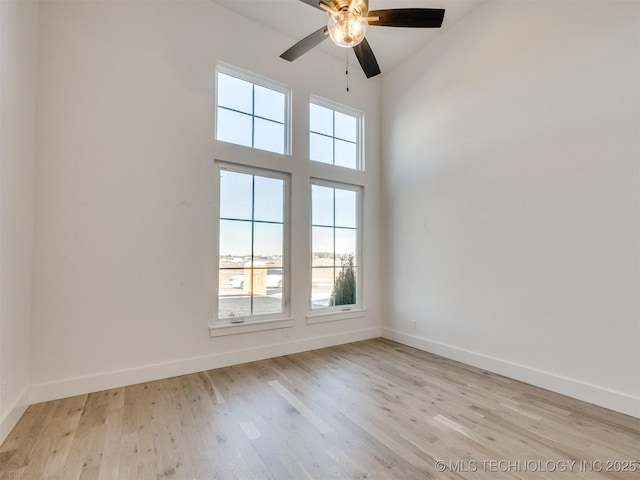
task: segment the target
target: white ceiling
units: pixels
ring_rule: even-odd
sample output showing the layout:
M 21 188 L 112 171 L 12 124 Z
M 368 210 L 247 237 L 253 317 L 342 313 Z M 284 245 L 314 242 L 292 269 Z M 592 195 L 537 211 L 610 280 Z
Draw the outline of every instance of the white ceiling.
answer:
M 448 28 L 487 0 L 370 0 L 370 9 L 401 8 L 445 8 L 445 15 L 442 28 L 437 29 L 370 27 L 366 35 L 377 59 L 383 74 L 417 51 L 441 32 Z M 327 14 L 298 0 L 211 0 L 216 3 L 274 30 L 291 37 L 291 44 L 283 47 L 283 51 L 327 23 Z M 333 44 L 329 39 L 316 48 L 341 60 L 345 59 L 345 50 Z M 351 51 L 350 63 L 357 61 Z

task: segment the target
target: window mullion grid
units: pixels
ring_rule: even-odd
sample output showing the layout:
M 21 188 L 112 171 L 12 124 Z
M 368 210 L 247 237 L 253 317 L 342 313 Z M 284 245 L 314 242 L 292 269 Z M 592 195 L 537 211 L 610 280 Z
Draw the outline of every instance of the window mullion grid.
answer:
M 336 155 L 336 140 L 335 119 L 335 111 L 332 111 L 332 119 L 333 123 L 332 127 L 333 139 L 332 137 L 333 151 L 333 165 L 335 165 Z M 335 197 L 334 199 L 334 215 L 335 213 Z M 334 227 L 335 225 L 335 215 L 334 217 Z M 335 196 L 335 189 L 334 191 L 334 198 Z
M 250 280 L 250 314 L 254 316 L 254 260 L 255 228 L 255 174 L 252 177 L 252 198 L 251 229 L 251 257 Z
M 256 121 L 255 114 L 255 84 L 252 84 L 252 137 L 252 148 L 255 148 L 255 119 Z
M 285 111 L 283 112 L 284 128 L 283 126 L 284 131 L 283 140 L 283 153 L 291 153 L 290 151 L 288 152 L 288 145 L 290 145 L 289 140 L 289 136 L 291 135 L 292 129 L 291 127 L 287 128 L 287 124 L 286 126 L 288 111 L 290 110 L 288 106 L 289 99 L 285 95 L 285 103 L 284 107 Z
M 245 111 L 240 110 L 225 106 L 219 105 L 218 104 L 218 108 L 221 109 L 236 113 L 243 114 L 243 115 L 252 116 L 252 114 Z
M 332 273 L 333 275 L 332 280 L 333 288 L 332 293 L 335 292 L 336 286 L 335 284 L 336 280 L 336 219 L 335 221 L 336 215 L 336 190 L 337 189 L 333 188 L 333 219 L 332 224 L 333 230 L 332 228 L 333 236 L 333 266 Z M 334 302 L 335 304 L 335 297 Z
M 275 120 L 243 111 L 224 106 L 218 106 L 218 108 L 232 112 L 252 117 L 254 119 L 258 119 L 270 122 L 276 124 L 286 126 L 286 123 Z M 314 133 L 332 138 L 328 135 L 316 132 L 311 131 L 311 133 Z M 355 143 L 354 141 L 350 143 Z M 253 129 L 253 123 L 252 126 Z

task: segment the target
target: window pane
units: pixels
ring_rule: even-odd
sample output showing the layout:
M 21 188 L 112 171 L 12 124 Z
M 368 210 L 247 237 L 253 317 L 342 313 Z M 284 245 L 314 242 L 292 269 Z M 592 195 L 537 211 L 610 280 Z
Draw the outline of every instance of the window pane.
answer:
M 329 227 L 312 227 L 312 266 L 334 266 L 334 229 Z
M 251 311 L 251 299 L 244 291 L 245 276 L 244 275 L 244 269 L 221 269 L 219 272 L 219 295 L 218 318 L 231 318 L 235 316 L 243 316 L 250 315 Z
M 262 223 L 256 222 L 254 225 L 254 260 L 262 262 L 266 265 L 269 258 L 276 257 L 282 257 L 283 251 L 283 224 Z
M 341 305 L 351 305 L 356 304 L 357 300 L 356 277 L 356 269 L 348 264 L 346 264 L 340 268 L 336 268 L 335 280 L 334 287 L 332 291 L 332 304 L 336 306 Z
M 334 134 L 333 125 L 333 110 L 328 109 L 312 103 L 310 103 L 310 131 L 320 133 L 331 136 Z
M 219 107 L 217 119 L 217 139 L 222 141 L 250 147 L 252 146 L 252 116 L 232 111 Z
M 216 140 L 272 152 L 283 155 L 288 152 L 289 145 L 287 141 L 288 135 L 289 112 L 287 108 L 289 95 L 289 91 L 284 85 L 280 91 L 259 85 L 250 80 L 243 80 L 232 75 L 218 72 L 217 77 L 217 99 Z M 238 72 L 237 76 L 251 79 L 250 75 Z M 261 83 L 260 79 L 256 77 L 255 82 Z
M 344 227 L 357 228 L 357 192 L 348 190 L 335 189 L 335 226 L 340 227 Z
M 267 279 L 266 281 L 267 287 L 270 291 L 269 294 L 274 294 L 276 289 L 281 289 L 284 283 L 283 268 L 267 268 Z
M 280 179 L 275 179 L 266 177 L 256 176 L 254 181 L 255 209 L 254 217 L 256 221 L 283 222 L 284 190 L 284 181 Z
M 243 295 L 241 296 L 220 296 L 219 301 L 218 318 L 222 319 L 227 318 L 231 319 L 235 317 L 251 316 L 251 297 Z
M 249 82 L 218 72 L 218 105 L 250 114 L 252 114 L 253 98 L 253 84 Z
M 253 176 L 246 174 L 222 170 L 220 176 L 220 218 L 226 218 L 251 220 L 252 216 L 252 187 Z
M 336 266 L 340 266 L 341 262 L 345 261 L 350 257 L 354 257 L 356 252 L 357 240 L 356 229 L 335 228 L 335 244 Z
M 221 269 L 219 277 L 219 286 L 220 294 L 234 295 L 238 295 L 242 293 L 242 289 L 244 286 L 244 269 L 239 268 L 237 269 Z
M 333 138 L 323 136 L 314 133 L 310 133 L 310 159 L 312 160 L 330 164 L 333 164 Z
M 334 226 L 334 190 L 333 188 L 316 185 L 312 185 L 312 224 L 317 225 Z
M 277 122 L 284 123 L 285 119 L 285 94 L 257 85 L 256 84 L 254 93 L 255 97 L 255 108 L 254 115 L 276 121 Z
M 279 314 L 285 311 L 283 296 L 283 286 L 286 282 L 284 271 L 285 194 L 286 180 L 236 172 L 221 168 L 220 173 L 221 197 L 219 227 L 219 273 L 218 314 L 220 319 L 233 319 L 234 317 L 270 314 Z M 247 219 L 224 218 L 224 214 L 231 216 L 245 216 Z M 256 215 L 262 220 L 255 220 Z
M 311 304 L 311 309 L 324 308 L 330 306 L 332 291 L 333 293 L 334 281 L 334 268 L 312 268 L 312 281 Z
M 357 140 L 357 120 L 355 117 L 337 112 L 335 112 L 335 137 L 355 143 Z
M 335 140 L 335 165 L 341 166 L 354 169 L 357 167 L 357 151 L 355 143 L 346 142 L 341 140 Z
M 246 260 L 250 259 L 252 251 L 252 241 L 251 222 L 227 220 L 220 220 L 220 257 L 233 257 L 242 258 Z
M 361 115 L 342 113 L 334 109 L 316 105 L 310 101 L 310 117 L 309 156 L 310 160 L 321 162 L 337 166 L 353 169 L 361 169 L 359 162 L 359 157 L 361 150 L 360 139 Z M 335 109 L 342 109 L 337 104 Z
M 219 269 L 240 269 L 244 267 L 245 263 L 245 259 L 244 257 L 229 255 L 224 256 L 220 256 L 219 261 Z
M 270 257 L 269 258 L 267 262 L 269 267 L 284 267 L 283 260 L 283 255 L 274 255 Z M 282 268 L 279 269 L 281 275 L 283 275 L 282 270 Z
M 284 146 L 285 132 L 283 124 L 257 118 L 255 118 L 254 130 L 254 148 L 281 154 L 284 154 Z
M 275 280 L 268 275 L 269 271 L 266 267 L 262 268 L 257 268 L 253 270 L 253 281 L 252 285 L 253 303 L 253 315 L 278 313 L 283 311 L 283 299 L 281 292 L 277 291 L 277 287 L 273 288 L 268 285 Z
M 318 309 L 346 305 L 357 304 L 356 292 L 359 238 L 358 233 L 358 207 L 359 191 L 312 184 L 312 284 L 311 309 Z
M 262 295 L 254 294 L 253 300 L 254 304 L 253 315 L 268 314 L 280 313 L 284 311 L 283 304 L 283 299 L 281 295 Z

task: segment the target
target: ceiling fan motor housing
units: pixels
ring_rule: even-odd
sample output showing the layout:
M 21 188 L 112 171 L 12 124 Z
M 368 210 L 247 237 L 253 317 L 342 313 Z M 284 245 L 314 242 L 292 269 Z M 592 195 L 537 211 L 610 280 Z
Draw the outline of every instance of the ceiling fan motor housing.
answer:
M 343 10 L 348 8 L 352 0 L 324 0 L 332 7 L 334 11 L 338 11 Z M 354 9 L 354 13 L 361 16 L 365 16 L 368 11 L 368 0 L 357 0 Z

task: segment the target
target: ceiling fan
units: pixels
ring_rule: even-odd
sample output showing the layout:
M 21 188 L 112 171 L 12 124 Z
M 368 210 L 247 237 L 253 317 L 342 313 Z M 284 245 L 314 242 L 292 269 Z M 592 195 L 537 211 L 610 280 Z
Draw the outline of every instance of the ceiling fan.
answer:
M 444 16 L 445 9 L 421 8 L 408 8 L 377 10 L 369 11 L 368 0 L 299 0 L 304 3 L 327 12 L 328 16 L 328 24 L 303 39 L 279 56 L 287 61 L 293 61 L 319 44 L 329 36 L 336 45 L 347 48 L 352 48 L 367 78 L 375 76 L 381 73 L 379 66 L 371 48 L 365 37 L 368 25 L 377 26 L 422 28 L 441 28 Z

